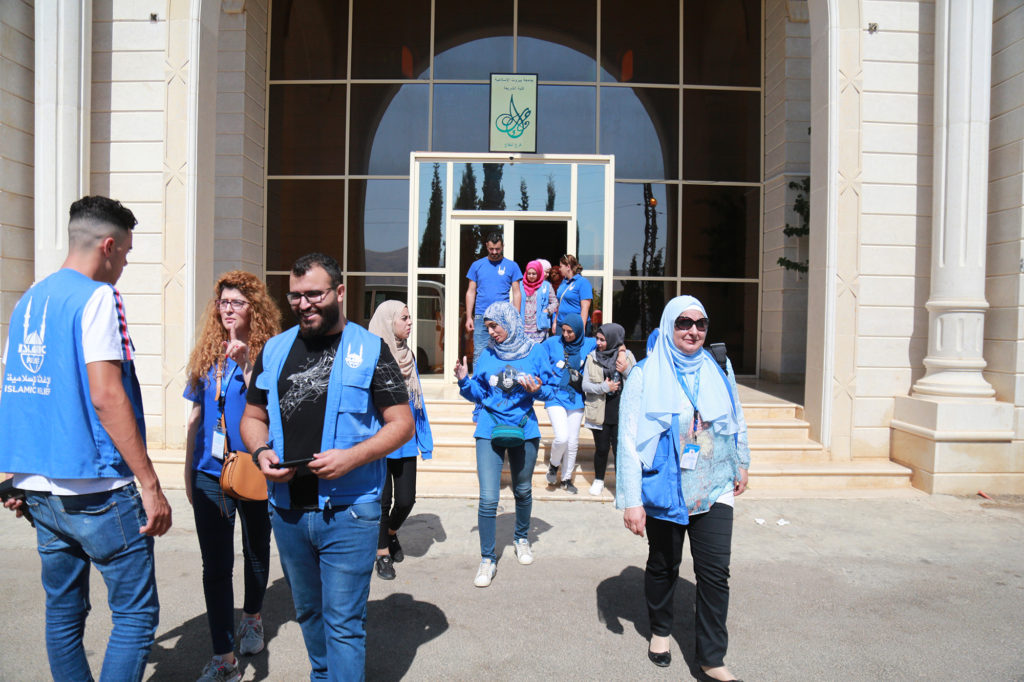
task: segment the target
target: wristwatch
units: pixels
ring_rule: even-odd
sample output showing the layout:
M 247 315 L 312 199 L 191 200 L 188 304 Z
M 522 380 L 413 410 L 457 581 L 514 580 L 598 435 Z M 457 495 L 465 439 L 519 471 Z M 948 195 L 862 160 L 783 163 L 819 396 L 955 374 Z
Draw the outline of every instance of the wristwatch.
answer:
M 255 465 L 259 466 L 258 458 L 259 454 L 264 451 L 273 449 L 269 445 L 265 445 L 256 449 L 252 454 L 252 459 Z

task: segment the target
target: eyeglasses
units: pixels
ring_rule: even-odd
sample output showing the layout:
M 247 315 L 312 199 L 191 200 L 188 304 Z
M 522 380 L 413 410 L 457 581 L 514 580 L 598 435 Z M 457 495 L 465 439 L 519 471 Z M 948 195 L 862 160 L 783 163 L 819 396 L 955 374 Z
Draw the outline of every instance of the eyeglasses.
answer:
M 332 290 L 314 290 L 305 292 L 287 292 L 286 297 L 290 304 L 298 304 L 304 298 L 309 304 L 317 304 L 323 301 L 327 295 Z
M 223 310 L 230 309 L 236 312 L 243 310 L 249 303 L 248 301 L 237 299 L 220 299 L 216 302 L 219 310 Z
M 709 322 L 708 318 L 702 318 L 695 320 L 681 316 L 675 320 L 675 329 L 678 330 L 687 331 L 696 326 L 697 330 L 701 332 L 707 332 Z

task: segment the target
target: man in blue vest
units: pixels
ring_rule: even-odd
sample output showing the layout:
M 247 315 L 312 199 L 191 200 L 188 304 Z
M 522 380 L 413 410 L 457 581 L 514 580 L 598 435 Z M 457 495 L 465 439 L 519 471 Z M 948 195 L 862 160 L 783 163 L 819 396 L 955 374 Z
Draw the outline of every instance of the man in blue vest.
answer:
M 486 240 L 487 256 L 479 259 L 472 264 L 467 273 L 468 284 L 465 297 L 466 317 L 465 329 L 474 334 L 474 369 L 481 354 L 488 344 L 490 338 L 484 325 L 483 314 L 490 304 L 499 301 L 509 301 L 511 292 L 511 302 L 517 311 L 521 304 L 520 282 L 523 277 L 522 272 L 517 263 L 503 256 L 503 238 L 500 232 L 495 231 L 489 234 Z
M 96 565 L 107 587 L 113 626 L 103 662 L 101 680 L 141 680 L 153 642 L 159 611 L 154 569 L 153 536 L 163 535 L 171 526 L 171 511 L 147 453 L 140 388 L 133 363 L 134 348 L 128 334 L 121 296 L 113 286 L 119 279 L 131 247 L 135 215 L 115 200 L 90 195 L 71 204 L 68 255 L 60 270 L 32 286 L 15 306 L 5 350 L 0 422 L 4 447 L 0 448 L 0 470 L 12 473 L 15 486 L 25 491 L 25 503 L 9 500 L 7 506 L 16 510 L 26 503 L 34 517 L 46 604 L 46 647 L 54 680 L 93 680 L 81 639 L 89 607 L 89 565 Z
M 384 457 L 412 438 L 415 427 L 401 370 L 384 341 L 342 316 L 344 291 L 339 264 L 332 257 L 314 252 L 297 260 L 291 271 L 287 298 L 299 324 L 268 341 L 255 363 L 240 429 L 243 441 L 268 480 L 272 524 L 284 572 L 289 584 L 315 680 L 360 680 L 364 678 L 366 605 L 376 553 L 381 510 L 380 501 L 386 467 Z

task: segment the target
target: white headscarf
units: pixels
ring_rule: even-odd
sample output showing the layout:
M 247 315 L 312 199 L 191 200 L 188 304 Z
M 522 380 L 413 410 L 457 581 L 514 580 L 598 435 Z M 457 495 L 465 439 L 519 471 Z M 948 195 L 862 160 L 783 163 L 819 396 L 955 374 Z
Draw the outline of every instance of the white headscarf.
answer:
M 382 338 L 388 346 L 396 360 L 402 373 L 411 399 L 417 409 L 422 407 L 422 390 L 415 364 L 415 355 L 408 346 L 407 340 L 398 340 L 394 332 L 394 325 L 396 320 L 407 306 L 403 302 L 395 300 L 387 300 L 380 304 L 370 320 L 368 327 L 370 332 Z
M 637 427 L 636 450 L 645 466 L 651 466 L 661 434 L 670 429 L 673 415 L 678 415 L 680 428 L 685 428 L 693 418 L 693 408 L 681 385 L 682 377 L 692 377 L 699 374 L 699 389 L 696 402 L 702 421 L 711 422 L 715 434 L 736 434 L 740 428 L 735 414 L 737 406 L 713 356 L 703 347 L 696 353 L 687 355 L 674 345 L 675 321 L 685 310 L 698 310 L 706 318 L 706 312 L 700 301 L 691 296 L 680 296 L 669 301 L 662 315 L 657 339 L 643 369 L 642 413 Z

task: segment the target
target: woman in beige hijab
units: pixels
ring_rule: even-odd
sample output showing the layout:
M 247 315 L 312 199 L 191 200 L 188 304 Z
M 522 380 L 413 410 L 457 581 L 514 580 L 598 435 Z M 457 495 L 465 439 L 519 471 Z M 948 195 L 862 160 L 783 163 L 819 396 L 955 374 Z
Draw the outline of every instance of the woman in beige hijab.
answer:
M 379 336 L 385 341 L 397 361 L 410 396 L 410 407 L 414 415 L 416 430 L 415 437 L 387 456 L 387 473 L 381 500 L 382 511 L 376 563 L 376 571 L 382 579 L 390 580 L 396 577 L 394 563 L 404 560 L 404 554 L 397 537 L 397 531 L 409 515 L 415 502 L 416 468 L 417 454 L 425 460 L 432 458 L 433 442 L 415 361 L 415 354 L 408 345 L 413 323 L 408 307 L 400 301 L 388 300 L 379 305 L 368 326 L 370 332 Z

